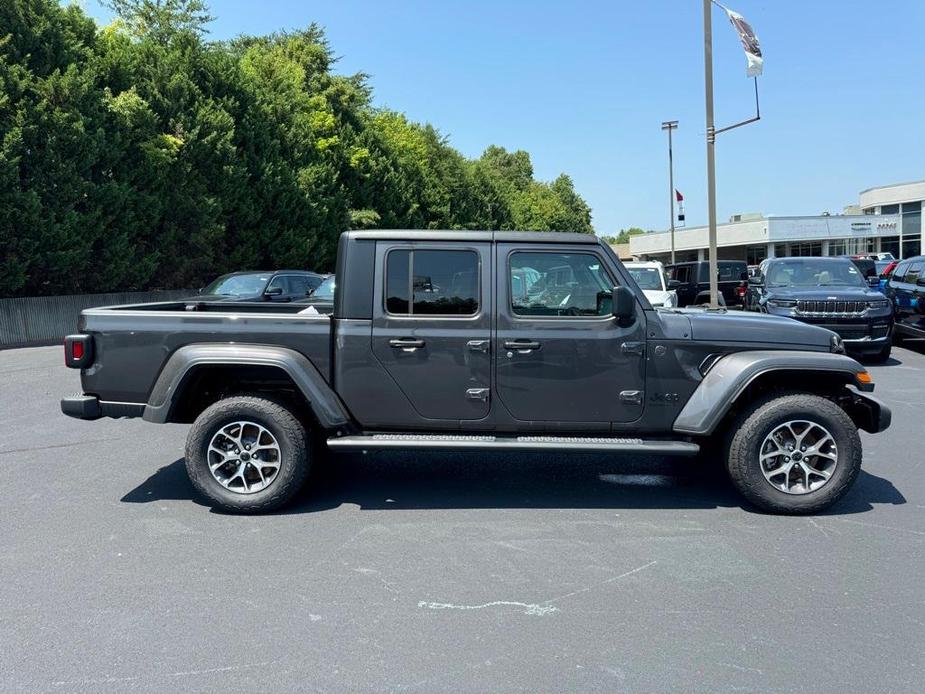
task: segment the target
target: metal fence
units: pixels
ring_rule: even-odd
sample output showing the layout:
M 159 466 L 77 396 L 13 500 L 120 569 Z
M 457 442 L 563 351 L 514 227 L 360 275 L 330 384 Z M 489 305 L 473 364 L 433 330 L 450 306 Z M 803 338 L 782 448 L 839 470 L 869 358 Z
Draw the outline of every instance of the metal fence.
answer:
M 0 349 L 56 343 L 66 335 L 76 330 L 80 310 L 94 307 L 157 301 L 168 301 L 193 295 L 196 291 L 184 290 L 167 291 L 134 292 L 38 297 L 10 298 L 0 299 Z

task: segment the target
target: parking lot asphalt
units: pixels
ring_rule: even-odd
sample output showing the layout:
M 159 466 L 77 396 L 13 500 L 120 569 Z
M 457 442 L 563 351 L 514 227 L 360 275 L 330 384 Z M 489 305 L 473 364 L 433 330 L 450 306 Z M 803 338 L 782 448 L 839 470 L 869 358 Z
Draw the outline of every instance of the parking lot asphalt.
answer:
M 925 674 L 925 493 L 924 460 L 925 350 L 896 349 L 890 364 L 872 368 L 878 395 L 893 408 L 893 428 L 879 436 L 864 435 L 864 469 L 849 496 L 826 514 L 814 517 L 767 517 L 745 506 L 725 480 L 692 461 L 578 455 L 338 454 L 293 507 L 273 516 L 243 517 L 214 513 L 197 498 L 184 473 L 182 455 L 187 426 L 147 424 L 139 420 L 80 422 L 60 415 L 58 400 L 79 389 L 78 374 L 63 367 L 60 347 L 0 351 L 0 655 L 0 692 L 157 691 L 630 691 L 922 691 Z

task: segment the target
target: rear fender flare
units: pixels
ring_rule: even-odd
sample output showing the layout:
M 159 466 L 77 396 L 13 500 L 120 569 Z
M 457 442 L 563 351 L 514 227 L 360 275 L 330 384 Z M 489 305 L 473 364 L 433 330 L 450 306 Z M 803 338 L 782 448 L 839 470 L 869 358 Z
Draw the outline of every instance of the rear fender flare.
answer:
M 207 343 L 181 347 L 172 354 L 161 371 L 145 405 L 143 419 L 150 422 L 163 423 L 170 421 L 171 413 L 181 395 L 184 380 L 195 370 L 204 366 L 266 366 L 278 368 L 287 374 L 305 398 L 321 426 L 326 429 L 334 429 L 347 425 L 350 421 L 349 415 L 338 397 L 311 362 L 303 355 L 288 348 L 259 345 Z

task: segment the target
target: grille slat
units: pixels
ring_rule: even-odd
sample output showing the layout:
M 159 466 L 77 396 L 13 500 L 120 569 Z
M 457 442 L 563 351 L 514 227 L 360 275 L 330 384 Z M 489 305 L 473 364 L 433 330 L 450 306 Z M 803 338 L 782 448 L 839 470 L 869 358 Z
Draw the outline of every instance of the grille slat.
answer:
M 798 300 L 796 308 L 798 314 L 817 317 L 857 316 L 864 313 L 867 309 L 866 302 L 860 301 L 822 300 Z

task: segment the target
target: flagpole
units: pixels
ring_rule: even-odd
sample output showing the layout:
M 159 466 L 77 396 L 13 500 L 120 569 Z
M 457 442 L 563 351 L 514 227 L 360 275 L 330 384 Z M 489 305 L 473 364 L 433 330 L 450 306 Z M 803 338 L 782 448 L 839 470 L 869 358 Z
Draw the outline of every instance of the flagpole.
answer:
M 661 126 L 663 130 L 667 130 L 668 134 L 669 167 L 670 197 L 670 226 L 671 264 L 675 264 L 675 225 L 674 221 L 675 215 L 675 195 L 673 181 L 673 161 L 672 138 L 672 130 L 678 128 L 678 121 L 664 121 Z
M 712 31 L 711 0 L 703 0 L 704 42 L 705 98 L 706 126 L 708 212 L 709 271 L 710 281 L 710 307 L 718 308 L 717 224 L 716 219 L 715 182 L 715 136 L 712 57 Z

